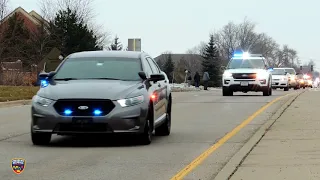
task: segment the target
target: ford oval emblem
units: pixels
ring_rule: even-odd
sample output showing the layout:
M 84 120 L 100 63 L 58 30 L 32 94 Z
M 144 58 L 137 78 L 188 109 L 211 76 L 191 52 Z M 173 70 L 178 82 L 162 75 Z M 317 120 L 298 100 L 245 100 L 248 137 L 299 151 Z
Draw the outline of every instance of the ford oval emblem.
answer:
M 86 106 L 79 106 L 78 109 L 81 110 L 86 110 L 90 107 Z

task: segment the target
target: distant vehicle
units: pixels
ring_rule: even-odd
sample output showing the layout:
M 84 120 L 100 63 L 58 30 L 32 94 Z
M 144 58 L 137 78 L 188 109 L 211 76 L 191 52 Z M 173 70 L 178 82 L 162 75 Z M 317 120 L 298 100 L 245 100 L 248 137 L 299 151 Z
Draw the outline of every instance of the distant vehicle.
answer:
M 149 55 L 143 52 L 121 51 L 90 51 L 71 54 L 62 62 L 55 72 L 39 74 L 42 82 L 41 88 L 33 98 L 31 112 L 31 138 L 34 145 L 44 145 L 50 143 L 52 134 L 65 135 L 88 134 L 123 133 L 136 134 L 142 144 L 150 144 L 152 140 L 152 134 L 154 130 L 157 135 L 169 136 L 171 128 L 171 112 L 172 100 L 170 86 L 166 75 Z
M 275 89 L 280 88 L 285 90 L 283 91 L 288 91 L 289 89 L 289 75 L 285 70 L 284 68 L 275 68 L 271 71 L 272 75 L 272 88 Z
M 303 74 L 304 84 L 305 82 L 305 87 L 309 87 L 312 88 L 313 86 L 313 82 L 311 76 L 307 74 L 305 74 L 304 76 Z
M 295 90 L 300 89 L 299 82 L 297 81 L 298 77 L 297 79 L 297 74 L 294 68 L 284 68 L 285 70 L 289 75 L 289 86 L 290 88 L 294 88 Z
M 305 80 L 303 76 L 305 75 L 302 74 L 298 74 L 297 76 L 297 80 L 299 84 L 299 87 L 305 89 L 305 87 L 307 87 L 308 82 Z
M 263 96 L 268 96 L 272 95 L 271 78 L 271 73 L 269 72 L 267 62 L 263 56 L 259 54 L 251 54 L 244 52 L 245 53 L 236 54 L 232 57 L 227 66 L 224 72 L 222 77 L 223 87 L 222 92 L 223 96 L 232 96 L 234 92 L 243 92 L 245 93 L 249 91 L 259 92 L 263 92 Z

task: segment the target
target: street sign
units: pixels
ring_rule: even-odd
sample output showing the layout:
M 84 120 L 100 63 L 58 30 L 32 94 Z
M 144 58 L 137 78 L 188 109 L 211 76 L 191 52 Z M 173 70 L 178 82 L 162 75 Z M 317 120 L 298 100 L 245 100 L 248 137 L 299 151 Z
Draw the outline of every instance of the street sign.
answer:
M 141 39 L 139 38 L 131 38 L 133 39 L 128 39 L 128 51 L 141 51 Z

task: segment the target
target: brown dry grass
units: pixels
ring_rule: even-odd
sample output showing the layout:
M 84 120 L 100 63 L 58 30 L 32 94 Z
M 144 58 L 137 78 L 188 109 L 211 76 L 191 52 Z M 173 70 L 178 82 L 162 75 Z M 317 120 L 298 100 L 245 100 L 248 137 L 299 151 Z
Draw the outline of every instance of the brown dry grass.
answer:
M 39 89 L 39 87 L 29 86 L 0 86 L 0 102 L 10 101 L 19 100 L 25 100 L 32 99 L 32 97 L 36 94 Z

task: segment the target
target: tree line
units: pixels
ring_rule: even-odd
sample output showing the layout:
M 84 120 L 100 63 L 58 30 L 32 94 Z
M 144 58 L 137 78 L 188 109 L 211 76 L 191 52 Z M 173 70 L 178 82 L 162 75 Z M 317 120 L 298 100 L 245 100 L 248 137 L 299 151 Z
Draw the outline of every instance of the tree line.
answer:
M 167 58 L 166 62 L 163 63 L 162 67 L 166 73 L 172 75 L 175 70 L 182 67 L 176 67 L 182 64 L 185 69 L 189 69 L 192 72 L 199 71 L 203 72 L 208 71 L 212 80 L 211 86 L 221 86 L 221 82 L 222 66 L 226 66 L 233 55 L 235 51 L 239 50 L 252 53 L 253 54 L 262 54 L 268 62 L 271 67 L 292 67 L 299 71 L 300 65 L 302 65 L 297 52 L 298 51 L 286 44 L 282 45 L 278 44 L 273 38 L 264 33 L 255 32 L 256 24 L 246 18 L 242 22 L 237 24 L 232 21 L 228 23 L 215 33 L 210 34 L 208 42 L 201 42 L 194 47 L 186 51 L 186 54 L 192 54 L 199 55 L 203 58 L 202 62 L 192 61 L 180 63 L 182 61 L 173 63 L 171 58 Z M 314 65 L 314 62 L 310 61 L 307 65 Z M 171 57 L 169 52 L 166 57 Z

